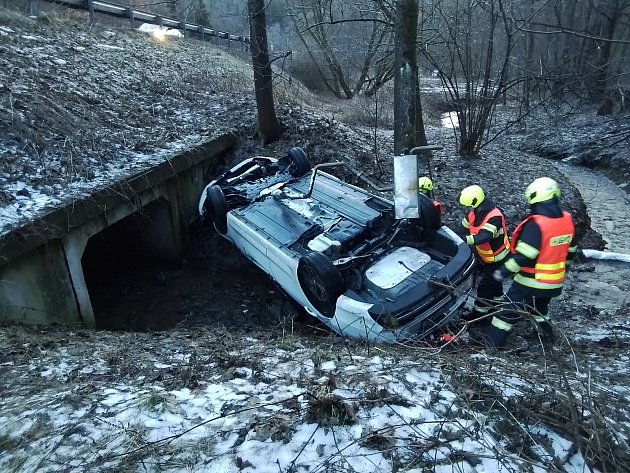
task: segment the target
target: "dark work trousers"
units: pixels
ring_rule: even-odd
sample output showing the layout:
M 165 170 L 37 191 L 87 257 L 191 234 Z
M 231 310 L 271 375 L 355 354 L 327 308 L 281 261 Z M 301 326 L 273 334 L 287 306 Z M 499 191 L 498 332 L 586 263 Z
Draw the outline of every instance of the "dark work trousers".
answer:
M 481 278 L 477 287 L 477 298 L 475 301 L 473 308 L 473 312 L 479 315 L 484 315 L 491 311 L 494 305 L 502 301 L 503 291 L 503 287 L 502 282 L 496 281 L 493 277 L 493 273 L 502 265 L 499 263 L 486 264 L 482 263 L 481 266 Z
M 541 318 L 548 319 L 548 308 L 552 298 L 543 296 L 535 295 L 533 290 L 517 282 L 512 282 L 511 286 L 506 294 L 505 299 L 509 304 L 509 309 L 497 317 L 507 323 L 513 324 L 518 320 L 519 316 L 518 311 L 526 311 L 532 314 L 536 319 Z M 549 320 L 544 320 L 546 322 Z

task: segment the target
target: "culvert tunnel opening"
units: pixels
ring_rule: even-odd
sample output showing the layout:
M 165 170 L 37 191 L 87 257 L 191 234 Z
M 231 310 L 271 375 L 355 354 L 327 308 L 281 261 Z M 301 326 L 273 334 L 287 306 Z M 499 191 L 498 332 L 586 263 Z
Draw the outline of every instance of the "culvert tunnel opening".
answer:
M 170 311 L 164 307 L 166 297 L 165 290 L 174 271 L 181 265 L 170 215 L 170 208 L 167 201 L 160 199 L 149 204 L 109 226 L 89 239 L 82 257 L 82 268 L 94 315 L 96 328 L 102 330 L 145 331 L 166 329 L 177 325 L 179 313 L 177 309 Z
M 168 205 L 164 202 L 153 202 L 138 212 L 122 219 L 90 238 L 82 255 L 82 269 L 94 313 L 96 330 L 127 331 L 159 331 L 183 328 L 196 328 L 211 329 L 215 327 L 250 334 L 258 330 L 274 328 L 283 323 L 292 324 L 292 305 L 268 277 L 227 241 L 210 229 L 190 231 L 180 253 L 169 254 L 167 242 L 176 239 L 168 236 L 166 225 L 159 225 L 168 214 Z

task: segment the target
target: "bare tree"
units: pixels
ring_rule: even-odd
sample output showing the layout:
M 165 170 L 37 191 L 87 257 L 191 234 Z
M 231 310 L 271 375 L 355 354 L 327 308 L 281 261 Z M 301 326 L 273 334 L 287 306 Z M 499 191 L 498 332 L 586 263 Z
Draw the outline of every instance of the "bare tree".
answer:
M 272 70 L 269 58 L 267 39 L 265 11 L 265 0 L 248 0 L 252 62 L 254 73 L 254 79 L 258 116 L 258 124 L 257 133 L 264 145 L 276 140 L 282 135 L 282 128 L 276 116 L 272 85 Z
M 461 156 L 470 156 L 477 154 L 483 145 L 485 136 L 497 105 L 507 91 L 520 83 L 522 79 L 518 78 L 508 81 L 508 72 L 516 39 L 513 26 L 506 14 L 501 0 L 489 0 L 482 2 L 453 2 L 435 9 L 432 22 L 434 27 L 433 48 L 423 48 L 422 52 L 432 66 L 438 73 L 457 113 L 459 125 L 458 149 Z
M 287 0 L 287 7 L 292 19 L 301 44 L 320 77 L 323 85 L 329 92 L 339 98 L 349 99 L 361 93 L 370 96 L 392 77 L 392 63 L 390 55 L 393 28 L 384 11 L 381 2 L 373 0 L 361 0 L 350 3 L 337 0 L 304 0 L 300 4 Z M 369 38 L 365 42 L 361 38 Z
M 395 27 L 394 94 L 394 151 L 397 155 L 405 148 L 411 148 L 415 146 L 427 144 L 422 116 L 422 112 L 418 81 L 418 72 L 416 48 L 418 13 L 418 0 L 399 0 L 396 5 Z
M 514 1 L 509 11 L 515 27 L 527 37 L 526 56 L 531 59 L 529 67 L 525 67 L 523 72 L 533 86 L 523 88 L 524 100 L 530 99 L 525 95 L 536 91 L 543 94 L 583 96 L 598 103 L 609 101 L 614 96 L 620 101 L 624 101 L 624 95 L 630 88 L 630 76 L 627 65 L 630 52 L 630 0 L 604 0 L 596 2 L 589 0 L 539 0 L 526 7 L 519 1 Z

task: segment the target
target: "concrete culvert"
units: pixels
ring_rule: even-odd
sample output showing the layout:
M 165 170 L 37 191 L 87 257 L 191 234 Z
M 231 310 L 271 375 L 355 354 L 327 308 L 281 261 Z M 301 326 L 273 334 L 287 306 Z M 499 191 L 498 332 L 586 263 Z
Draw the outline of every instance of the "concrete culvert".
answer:
M 170 318 L 165 318 L 154 310 L 157 299 L 154 294 L 170 284 L 174 276 L 174 272 L 180 265 L 178 239 L 171 224 L 169 203 L 161 198 L 147 205 L 140 210 L 122 219 L 90 238 L 83 253 L 82 267 L 94 314 L 96 329 L 131 330 L 144 330 L 165 329 L 173 326 L 181 319 L 175 314 Z

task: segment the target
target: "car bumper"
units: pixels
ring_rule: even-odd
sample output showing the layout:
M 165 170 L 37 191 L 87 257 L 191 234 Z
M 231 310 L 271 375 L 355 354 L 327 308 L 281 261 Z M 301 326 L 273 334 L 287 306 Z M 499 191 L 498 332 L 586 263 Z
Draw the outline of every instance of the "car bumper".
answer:
M 369 312 L 371 304 L 358 301 L 346 295 L 341 296 L 337 302 L 337 308 L 334 317 L 325 321 L 332 329 L 342 335 L 368 340 L 380 343 L 393 343 L 421 339 L 429 335 L 451 321 L 455 316 L 457 312 L 465 303 L 473 283 L 473 276 L 469 273 L 457 286 L 457 295 L 446 297 L 431 307 L 430 312 L 424 312 L 418 315 L 408 322 L 394 328 L 387 328 L 375 321 Z M 393 314 L 391 319 L 395 321 Z

